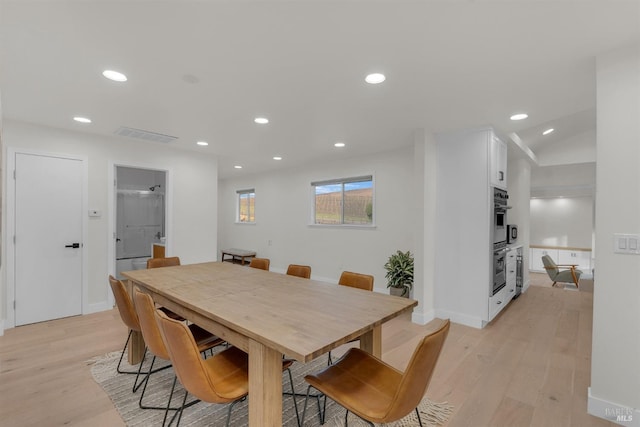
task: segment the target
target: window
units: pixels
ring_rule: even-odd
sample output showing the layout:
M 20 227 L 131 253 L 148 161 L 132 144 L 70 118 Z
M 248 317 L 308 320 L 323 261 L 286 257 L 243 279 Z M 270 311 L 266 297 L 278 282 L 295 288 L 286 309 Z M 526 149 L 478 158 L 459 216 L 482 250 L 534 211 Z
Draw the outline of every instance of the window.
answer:
M 312 182 L 314 201 L 314 224 L 335 225 L 373 225 L 373 176 L 368 176 Z
M 255 189 L 248 189 L 246 190 L 237 190 L 237 197 L 238 201 L 237 206 L 237 222 L 244 223 L 251 223 L 255 222 Z

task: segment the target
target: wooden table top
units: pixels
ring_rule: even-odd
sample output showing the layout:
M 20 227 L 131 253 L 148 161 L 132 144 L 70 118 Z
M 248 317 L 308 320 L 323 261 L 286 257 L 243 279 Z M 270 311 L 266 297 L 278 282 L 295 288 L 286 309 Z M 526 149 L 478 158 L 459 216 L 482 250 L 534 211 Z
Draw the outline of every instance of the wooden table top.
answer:
M 205 263 L 126 272 L 122 274 L 144 289 L 177 303 L 199 314 L 299 361 L 306 362 L 367 332 L 417 305 L 417 301 L 318 281 L 221 262 Z

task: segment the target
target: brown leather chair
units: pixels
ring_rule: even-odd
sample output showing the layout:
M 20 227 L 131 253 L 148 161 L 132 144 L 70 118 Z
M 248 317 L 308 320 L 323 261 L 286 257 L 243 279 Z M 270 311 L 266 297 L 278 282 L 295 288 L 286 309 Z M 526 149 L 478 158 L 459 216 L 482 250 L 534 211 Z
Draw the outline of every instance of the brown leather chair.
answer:
M 164 427 L 169 409 L 176 410 L 180 408 L 170 408 L 170 400 L 165 407 L 161 407 L 145 405 L 143 402 L 144 395 L 152 373 L 169 367 L 172 365 L 166 365 L 162 368 L 154 370 L 153 369 L 157 357 L 169 362 L 170 358 L 155 317 L 156 308 L 153 300 L 151 296 L 142 292 L 138 289 L 134 289 L 134 295 L 135 309 L 138 316 L 142 334 L 147 348 L 153 355 L 152 360 L 143 380 L 144 384 L 138 403 L 141 409 L 156 409 L 165 410 L 165 414 L 163 422 Z M 223 340 L 194 324 L 189 324 L 188 328 L 193 336 L 199 352 L 202 353 L 224 343 Z M 175 391 L 172 388 L 171 395 Z
M 346 408 L 345 425 L 346 427 L 349 410 L 370 423 L 389 423 L 401 419 L 415 409 L 420 425 L 423 425 L 417 407 L 421 401 L 429 384 L 437 361 L 450 327 L 450 321 L 445 319 L 439 329 L 423 338 L 416 348 L 405 371 L 401 372 L 368 353 L 358 349 L 352 348 L 332 365 L 315 374 L 305 376 L 305 380 L 309 383 L 308 393 L 313 387 Z M 302 419 L 304 425 L 307 401 L 305 401 Z
M 189 329 L 184 323 L 169 318 L 160 310 L 156 310 L 155 315 L 177 377 L 185 389 L 185 393 L 181 407 L 178 412 L 177 425 L 179 424 L 189 392 L 202 401 L 221 404 L 230 403 L 227 419 L 227 425 L 229 425 L 231 410 L 236 403 L 246 397 L 248 393 L 248 355 L 236 347 L 231 347 L 220 352 L 205 360 L 201 358 L 194 338 Z M 283 370 L 288 372 L 298 424 L 300 424 L 292 377 L 289 368 L 293 362 L 289 360 L 283 360 Z
M 174 266 L 180 266 L 180 258 L 176 256 L 177 257 L 155 258 L 151 258 L 147 260 L 147 269 Z
M 125 371 L 121 369 L 121 363 L 132 335 L 133 331 L 141 332 L 139 320 L 131 299 L 123 283 L 111 275 L 109 275 L 108 279 L 113 293 L 118 311 L 123 322 L 129 330 L 128 336 L 124 346 L 116 369 L 118 373 L 125 374 L 134 374 L 139 375 L 139 370 L 135 371 Z M 134 391 L 137 389 L 134 382 Z
M 374 277 L 370 275 L 357 273 L 353 272 L 345 271 L 341 275 L 338 283 L 341 285 L 371 291 L 373 290 Z
M 174 266 L 179 266 L 181 265 L 179 257 L 175 256 L 176 257 L 153 258 L 147 259 L 147 269 L 167 267 Z M 186 320 L 183 317 L 167 309 L 163 309 L 168 316 L 173 319 L 182 321 Z
M 302 265 L 290 264 L 288 267 L 286 274 L 303 278 L 310 279 L 311 273 L 311 268 L 310 266 Z
M 266 270 L 268 271 L 270 266 L 270 260 L 266 258 L 252 258 L 252 259 L 249 265 L 250 267 L 259 269 Z
M 346 271 L 341 274 L 338 284 L 344 286 L 346 286 L 369 291 L 373 291 L 374 276 L 370 275 Z M 332 364 L 332 355 L 330 350 L 328 357 L 328 365 Z M 348 341 L 351 342 L 359 341 L 359 339 Z

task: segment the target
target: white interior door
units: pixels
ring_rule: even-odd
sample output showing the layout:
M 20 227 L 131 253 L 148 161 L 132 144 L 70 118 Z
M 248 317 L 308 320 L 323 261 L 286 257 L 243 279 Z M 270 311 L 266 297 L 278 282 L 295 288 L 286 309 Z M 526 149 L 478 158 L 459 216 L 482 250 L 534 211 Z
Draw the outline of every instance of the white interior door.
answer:
M 82 160 L 20 153 L 16 153 L 15 164 L 15 326 L 82 314 L 82 191 L 83 169 Z

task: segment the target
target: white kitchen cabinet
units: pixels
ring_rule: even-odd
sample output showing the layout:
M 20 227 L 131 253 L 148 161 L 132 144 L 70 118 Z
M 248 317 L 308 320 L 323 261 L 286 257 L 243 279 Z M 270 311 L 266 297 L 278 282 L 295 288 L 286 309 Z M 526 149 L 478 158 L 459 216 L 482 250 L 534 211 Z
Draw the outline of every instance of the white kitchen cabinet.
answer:
M 579 250 L 558 250 L 558 257 L 556 263 L 559 264 L 575 264 L 579 266 L 576 268 L 580 270 L 584 273 L 590 273 L 591 267 L 591 251 Z
M 507 145 L 497 137 L 493 136 L 490 143 L 490 181 L 492 186 L 507 190 L 507 159 L 508 155 L 507 150 Z
M 549 255 L 557 264 L 559 259 L 558 254 L 558 250 L 556 249 L 530 248 L 530 271 L 539 272 L 546 272 L 544 265 L 542 261 L 542 256 Z
M 435 315 L 442 318 L 449 318 L 455 322 L 478 328 L 484 327 L 508 302 L 513 293 L 507 293 L 506 287 L 491 297 L 493 282 L 493 243 L 492 226 L 493 190 L 501 169 L 504 175 L 499 187 L 506 188 L 506 165 L 499 167 L 496 161 L 506 162 L 506 145 L 501 149 L 502 143 L 492 128 L 483 128 L 436 135 L 436 152 L 437 160 L 436 179 L 438 183 L 436 199 L 436 214 L 437 218 L 436 235 L 437 246 L 435 268 Z
M 506 255 L 506 282 L 507 294 L 509 301 L 515 295 L 517 275 L 517 259 L 518 249 L 514 248 L 509 250 Z

